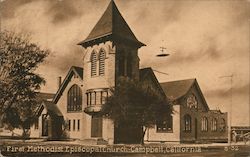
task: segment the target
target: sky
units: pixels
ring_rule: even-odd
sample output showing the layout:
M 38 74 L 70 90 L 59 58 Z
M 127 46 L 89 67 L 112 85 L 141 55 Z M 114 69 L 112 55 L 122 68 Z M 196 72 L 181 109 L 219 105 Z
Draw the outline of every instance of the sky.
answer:
M 249 0 L 165 0 L 115 0 L 116 5 L 132 30 L 138 39 L 147 45 L 139 50 L 140 64 L 141 68 L 146 67 L 151 67 L 155 70 L 167 73 L 168 75 L 155 72 L 157 77 L 160 82 L 196 78 L 211 109 L 219 109 L 224 112 L 230 112 L 230 106 L 232 103 L 232 125 L 250 125 L 249 85 L 250 49 L 249 41 L 250 33 L 249 9 L 250 4 Z M 1 22 L 1 30 L 7 30 L 30 35 L 31 41 L 43 47 L 52 50 L 47 60 L 38 67 L 37 72 L 46 79 L 46 85 L 42 87 L 41 91 L 46 92 L 55 93 L 57 89 L 57 80 L 58 76 L 65 77 L 68 71 L 71 66 L 82 66 L 83 50 L 77 43 L 85 39 L 99 19 L 111 0 L 0 0 Z M 160 58 L 155 56 L 160 53 L 160 46 L 166 47 L 165 53 L 169 53 L 169 56 Z M 232 82 L 230 77 L 224 77 L 233 75 Z

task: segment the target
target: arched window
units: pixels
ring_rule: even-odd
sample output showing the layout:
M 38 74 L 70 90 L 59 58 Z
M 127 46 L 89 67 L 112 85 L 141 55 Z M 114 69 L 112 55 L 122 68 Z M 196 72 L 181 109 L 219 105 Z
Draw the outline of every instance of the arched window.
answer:
M 217 131 L 217 119 L 215 118 L 213 118 L 211 122 L 211 130 L 213 131 Z
M 82 93 L 81 88 L 77 85 L 76 84 L 74 85 L 70 88 L 68 92 L 67 103 L 67 111 L 81 111 L 82 109 Z
M 105 71 L 105 60 L 106 54 L 104 50 L 102 49 L 101 48 L 99 55 L 99 75 L 104 75 Z
M 91 76 L 96 76 L 97 74 L 97 68 L 96 70 L 97 66 L 97 55 L 95 51 L 94 50 L 91 54 L 90 60 L 91 62 Z
M 192 121 L 191 120 L 191 116 L 187 114 L 187 115 L 184 116 L 184 131 L 191 131 L 191 125 Z
M 202 118 L 201 129 L 203 131 L 208 131 L 208 119 L 205 117 Z
M 225 119 L 222 118 L 220 122 L 220 131 L 223 132 L 226 130 L 226 123 Z

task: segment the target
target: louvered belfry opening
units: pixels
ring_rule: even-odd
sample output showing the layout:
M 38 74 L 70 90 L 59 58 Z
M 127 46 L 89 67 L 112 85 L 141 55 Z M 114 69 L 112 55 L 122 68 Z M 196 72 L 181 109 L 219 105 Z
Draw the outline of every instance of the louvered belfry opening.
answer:
M 101 48 L 99 55 L 99 75 L 104 75 L 105 73 L 105 51 L 102 49 Z
M 91 60 L 90 58 L 91 62 L 91 76 L 96 76 L 97 74 L 97 55 L 95 51 L 93 51 L 91 55 Z

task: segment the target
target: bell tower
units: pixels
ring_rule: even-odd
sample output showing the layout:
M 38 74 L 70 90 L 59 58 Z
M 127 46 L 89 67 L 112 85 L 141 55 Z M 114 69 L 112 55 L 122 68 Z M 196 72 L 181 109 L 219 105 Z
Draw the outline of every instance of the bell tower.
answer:
M 139 79 L 139 64 L 138 49 L 145 45 L 137 39 L 122 16 L 113 0 L 111 0 L 107 8 L 86 39 L 77 44 L 82 46 L 84 50 L 83 67 L 84 70 L 83 75 L 83 90 L 84 96 L 83 100 L 84 108 L 84 116 L 86 126 L 83 137 L 86 138 L 101 138 L 113 143 L 114 139 L 114 125 L 112 121 L 108 119 L 104 119 L 96 113 L 100 112 L 106 99 L 109 94 L 109 89 L 115 86 L 118 79 L 122 76 L 134 79 Z
M 106 85 L 113 86 L 115 85 L 115 81 L 121 76 L 128 77 L 132 79 L 139 79 L 139 64 L 138 49 L 145 45 L 137 39 L 126 22 L 122 16 L 113 0 L 111 0 L 107 8 L 99 20 L 85 40 L 77 44 L 85 48 L 84 69 L 85 75 L 89 75 L 93 77 L 86 77 L 85 81 L 89 81 L 89 79 L 96 79 L 99 77 L 104 77 L 101 75 L 106 75 L 105 78 L 106 83 L 107 81 Z M 100 52 L 105 51 L 105 57 L 104 61 L 100 61 L 102 60 Z M 90 64 L 88 63 L 96 62 L 97 59 L 97 64 Z M 105 67 L 102 67 L 101 63 L 105 63 Z M 88 72 L 90 68 L 90 72 Z M 94 67 L 97 66 L 97 68 Z

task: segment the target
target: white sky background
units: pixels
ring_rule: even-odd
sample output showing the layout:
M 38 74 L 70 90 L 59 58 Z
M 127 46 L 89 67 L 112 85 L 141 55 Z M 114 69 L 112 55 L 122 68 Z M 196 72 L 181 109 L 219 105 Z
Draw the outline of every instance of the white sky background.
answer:
M 250 35 L 249 30 L 249 1 L 241 0 L 239 1 L 221 0 L 127 0 L 115 0 L 118 8 L 134 33 L 140 41 L 148 45 L 139 50 L 141 62 L 141 67 L 151 67 L 156 70 L 168 73 L 170 75 L 164 75 L 159 73 L 155 73 L 160 82 L 185 79 L 190 78 L 197 78 L 201 88 L 211 109 L 219 108 L 223 111 L 229 111 L 230 101 L 230 78 L 221 78 L 219 77 L 233 74 L 233 125 L 250 125 L 249 118 L 249 62 L 250 58 L 249 53 L 249 39 Z M 76 44 L 85 39 L 105 10 L 111 0 L 5 0 L 1 0 L 1 29 L 3 29 L 30 34 L 32 41 L 40 45 L 45 48 L 49 48 L 52 52 L 44 64 L 39 67 L 38 72 L 46 79 L 47 83 L 42 89 L 43 92 L 50 92 L 55 93 L 57 89 L 57 76 L 65 76 L 72 65 L 81 66 L 83 54 L 82 49 Z M 170 56 L 163 58 L 154 57 L 160 52 L 159 46 L 165 46 Z

